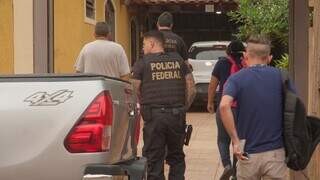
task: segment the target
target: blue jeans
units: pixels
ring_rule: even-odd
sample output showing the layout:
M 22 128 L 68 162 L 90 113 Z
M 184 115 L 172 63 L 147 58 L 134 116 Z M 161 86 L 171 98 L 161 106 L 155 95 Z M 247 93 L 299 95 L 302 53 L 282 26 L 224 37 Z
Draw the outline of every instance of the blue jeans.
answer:
M 225 129 L 223 124 L 222 121 L 219 108 L 218 107 L 216 114 L 216 120 L 218 132 L 217 141 L 221 159 L 223 166 L 225 167 L 228 165 L 233 165 L 231 164 L 230 153 L 230 146 L 231 140 L 226 130 Z M 236 114 L 235 109 L 232 109 L 233 114 L 236 120 Z

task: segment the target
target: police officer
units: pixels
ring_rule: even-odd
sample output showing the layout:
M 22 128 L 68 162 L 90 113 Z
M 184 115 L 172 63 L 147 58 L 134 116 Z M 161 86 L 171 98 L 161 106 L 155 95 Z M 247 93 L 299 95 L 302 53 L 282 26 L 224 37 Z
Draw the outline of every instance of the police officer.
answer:
M 188 60 L 187 47 L 185 43 L 181 37 L 176 34 L 172 32 L 173 22 L 173 17 L 171 13 L 167 12 L 163 12 L 158 18 L 157 25 L 158 30 L 161 31 L 164 35 L 165 41 L 165 45 L 164 45 L 166 53 L 167 52 L 177 52 L 185 61 L 188 65 Z
M 148 169 L 147 180 L 164 180 L 164 159 L 170 165 L 169 175 L 169 180 L 184 180 L 185 166 L 185 155 L 183 151 L 183 147 L 185 135 L 185 128 L 186 124 L 185 119 L 186 110 L 192 103 L 195 93 L 193 77 L 183 60 L 177 53 L 166 53 L 164 50 L 164 38 L 162 33 L 158 31 L 151 31 L 144 34 L 143 47 L 144 57 L 135 64 L 133 70 L 133 83 L 140 100 L 142 107 L 142 116 L 144 121 L 143 136 L 144 141 L 143 152 L 143 156 L 147 158 Z

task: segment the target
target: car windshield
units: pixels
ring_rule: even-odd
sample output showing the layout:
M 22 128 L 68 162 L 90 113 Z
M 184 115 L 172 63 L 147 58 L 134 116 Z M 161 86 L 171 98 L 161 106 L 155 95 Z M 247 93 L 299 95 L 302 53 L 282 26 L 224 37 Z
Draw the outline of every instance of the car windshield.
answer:
M 214 46 L 212 47 L 194 47 L 190 49 L 189 54 L 190 58 L 198 60 L 218 60 L 219 57 L 222 57 L 226 56 L 226 46 Z
M 226 52 L 223 50 L 204 50 L 206 51 L 202 51 L 198 52 L 195 56 L 195 59 L 200 60 L 216 60 L 220 57 L 226 56 Z

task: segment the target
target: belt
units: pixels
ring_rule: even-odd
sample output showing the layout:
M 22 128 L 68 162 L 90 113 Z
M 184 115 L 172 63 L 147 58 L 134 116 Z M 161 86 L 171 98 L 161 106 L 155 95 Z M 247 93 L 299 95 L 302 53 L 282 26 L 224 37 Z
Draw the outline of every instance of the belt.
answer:
M 185 106 L 181 104 L 175 104 L 165 105 L 151 104 L 147 104 L 142 106 L 148 107 L 154 109 L 162 109 L 160 108 L 168 109 L 177 108 L 181 108 Z
M 185 108 L 182 104 L 166 105 L 157 105 L 154 104 L 150 105 L 142 105 L 147 108 L 149 108 L 152 112 L 152 110 L 156 111 L 160 112 L 158 111 L 165 113 L 163 112 L 168 112 L 176 114 L 180 112 Z

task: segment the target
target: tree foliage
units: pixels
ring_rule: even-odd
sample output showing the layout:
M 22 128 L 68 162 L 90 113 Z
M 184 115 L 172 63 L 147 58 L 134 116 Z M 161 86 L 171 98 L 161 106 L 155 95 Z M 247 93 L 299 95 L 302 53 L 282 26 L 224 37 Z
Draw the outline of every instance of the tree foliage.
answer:
M 287 47 L 288 45 L 289 23 L 289 0 L 239 0 L 239 8 L 237 11 L 233 11 L 229 13 L 230 19 L 240 25 L 239 30 L 237 36 L 242 39 L 246 39 L 250 34 L 257 33 L 263 33 L 269 35 L 273 41 L 279 42 L 282 46 Z
M 275 67 L 282 69 L 288 70 L 289 68 L 289 54 L 285 53 L 286 54 L 282 55 L 281 59 L 279 59 L 279 60 L 275 62 Z

